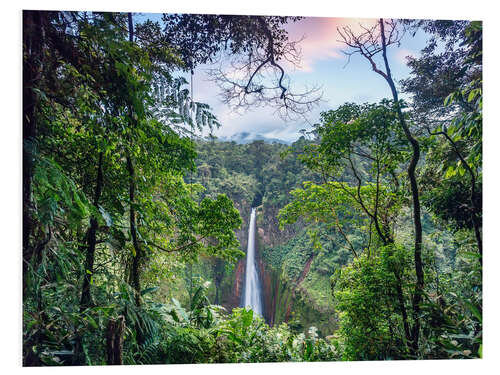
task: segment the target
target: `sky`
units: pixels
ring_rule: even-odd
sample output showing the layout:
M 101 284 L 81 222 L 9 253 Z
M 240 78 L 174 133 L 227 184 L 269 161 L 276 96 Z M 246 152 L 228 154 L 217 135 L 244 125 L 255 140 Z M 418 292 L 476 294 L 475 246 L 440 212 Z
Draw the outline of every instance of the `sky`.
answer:
M 389 87 L 383 78 L 371 70 L 369 62 L 359 55 L 352 56 L 349 62 L 347 56 L 342 52 L 345 48 L 341 42 L 337 27 L 350 26 L 354 31 L 360 30 L 360 26 L 374 25 L 375 19 L 334 18 L 320 17 L 308 17 L 286 26 L 290 40 L 300 40 L 301 59 L 299 68 L 285 67 L 293 85 L 299 92 L 304 87 L 320 86 L 322 93 L 322 104 L 306 115 L 306 119 L 286 122 L 278 117 L 273 108 L 258 108 L 250 109 L 244 113 L 236 113 L 234 109 L 223 103 L 219 96 L 220 90 L 209 78 L 206 71 L 215 66 L 201 65 L 196 68 L 193 76 L 194 96 L 195 100 L 209 104 L 222 125 L 214 134 L 219 137 L 228 138 L 237 133 L 246 132 L 258 134 L 271 138 L 277 138 L 286 141 L 293 141 L 300 137 L 300 129 L 310 129 L 311 125 L 319 121 L 320 112 L 336 108 L 346 102 L 375 102 L 391 96 Z M 409 70 L 405 63 L 405 56 L 418 56 L 428 37 L 421 30 L 414 36 L 407 34 L 403 37 L 400 47 L 391 46 L 388 53 L 394 80 L 398 81 L 408 76 Z M 159 14 L 145 14 L 144 17 L 159 20 Z

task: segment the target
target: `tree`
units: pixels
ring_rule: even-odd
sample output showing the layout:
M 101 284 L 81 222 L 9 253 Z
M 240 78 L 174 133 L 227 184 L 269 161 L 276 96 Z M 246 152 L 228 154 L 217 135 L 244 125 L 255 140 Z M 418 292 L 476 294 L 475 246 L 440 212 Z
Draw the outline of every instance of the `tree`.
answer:
M 358 53 L 370 62 L 372 69 L 378 74 L 384 78 L 390 88 L 397 113 L 400 126 L 412 148 L 412 156 L 408 168 L 408 177 L 412 194 L 414 226 L 414 261 L 417 280 L 415 287 L 412 304 L 414 324 L 412 331 L 412 346 L 416 355 L 420 331 L 420 305 L 423 296 L 424 282 L 424 274 L 422 262 L 422 229 L 420 199 L 416 174 L 416 169 L 420 156 L 420 146 L 418 141 L 412 134 L 402 110 L 397 89 L 393 79 L 387 54 L 387 48 L 392 45 L 399 44 L 402 35 L 395 20 L 380 20 L 372 28 L 365 28 L 363 33 L 356 36 L 348 26 L 339 31 L 343 41 L 351 50 L 348 55 Z M 373 57 L 382 52 L 383 62 L 383 68 L 379 68 Z
M 414 95 L 412 106 L 412 116 L 419 119 L 422 125 L 430 135 L 443 137 L 454 155 L 452 162 L 445 165 L 443 183 L 448 185 L 446 181 L 454 177 L 457 173 L 461 176 L 468 175 L 470 182 L 467 188 L 469 195 L 464 199 L 457 195 L 452 199 L 460 203 L 461 208 L 467 207 L 466 213 L 474 232 L 479 253 L 482 255 L 480 190 L 482 151 L 482 26 L 481 22 L 416 21 L 409 23 L 415 27 L 421 27 L 433 36 L 424 50 L 421 59 L 409 59 L 409 65 L 412 70 L 412 77 L 402 81 L 403 90 Z M 437 204 L 446 200 L 446 195 L 454 188 L 450 187 L 444 191 L 444 197 L 434 188 L 435 199 L 428 200 L 430 207 L 438 216 L 447 210 L 442 206 L 436 212 Z M 436 47 L 439 40 L 446 43 L 444 52 L 436 53 Z M 459 217 L 460 213 L 456 212 L 448 217 Z M 441 78 L 436 79 L 435 66 Z M 430 68 L 432 72 L 432 80 L 430 76 Z
M 130 281 L 134 287 L 135 306 L 139 306 L 143 292 L 140 283 L 140 271 L 145 265 L 145 250 L 159 250 L 183 254 L 194 259 L 202 252 L 232 260 L 241 255 L 234 232 L 241 220 L 231 201 L 222 195 L 201 200 L 194 194 L 200 187 L 188 187 L 183 180 L 183 174 L 194 167 L 194 143 L 172 125 L 189 120 L 182 111 L 188 99 L 179 82 L 171 77 L 170 72 L 181 63 L 168 49 L 152 48 L 150 44 L 139 44 L 127 39 L 127 15 L 107 13 L 27 12 L 26 18 L 25 68 L 29 74 L 39 56 L 33 54 L 38 48 L 48 67 L 34 82 L 37 86 L 30 86 L 31 81 L 25 81 L 25 94 L 37 103 L 29 102 L 26 111 L 25 155 L 30 159 L 23 190 L 35 193 L 26 206 L 28 216 L 24 251 L 25 262 L 26 322 L 26 364 L 39 364 L 50 333 L 46 304 L 56 301 L 61 295 L 48 292 L 47 285 L 61 288 L 60 279 L 76 285 L 83 279 L 80 301 L 68 300 L 70 310 L 78 306 L 72 321 L 76 322 L 64 340 L 75 339 L 74 363 L 84 363 L 85 342 L 91 332 L 85 330 L 91 315 L 98 313 L 104 290 L 121 287 L 121 282 L 102 265 L 111 263 L 113 271 L 120 270 L 120 276 L 127 276 L 127 260 L 121 270 L 120 258 L 130 250 L 133 255 Z M 152 81 L 160 76 L 170 95 L 168 100 L 159 94 Z M 200 105 L 201 123 L 209 117 L 211 127 L 216 120 L 206 106 Z M 145 333 L 141 320 L 135 322 L 138 342 Z M 59 274 L 58 265 L 62 257 L 66 263 L 63 276 Z M 154 117 L 161 109 L 164 116 L 161 121 Z M 45 40 L 35 39 L 36 32 L 45 35 Z M 168 194 L 162 196 L 162 189 L 172 188 Z M 74 260 L 64 258 L 69 252 Z M 125 313 L 128 325 L 131 316 Z M 123 217 L 128 210 L 129 221 Z M 165 243 L 157 244 L 160 236 Z M 57 48 L 49 50 L 53 43 Z
M 400 130 L 397 113 L 392 102 L 385 100 L 378 104 L 366 105 L 345 104 L 337 109 L 322 113 L 322 123 L 315 126 L 317 144 L 309 147 L 301 157 L 308 167 L 322 174 L 323 184 L 304 183 L 304 189 L 292 190 L 293 201 L 280 211 L 280 224 L 294 223 L 300 216 L 311 222 L 325 222 L 327 226 L 341 235 L 348 249 L 352 252 L 354 259 L 362 257 L 368 261 L 373 258 L 379 260 L 381 250 L 389 257 L 395 250 L 395 236 L 394 229 L 404 201 L 404 196 L 400 190 L 401 182 L 400 169 L 408 151 L 405 136 Z M 397 263 L 385 269 L 393 273 L 395 282 L 390 284 L 395 288 L 393 294 L 398 302 L 396 309 L 401 316 L 404 336 L 401 343 L 411 342 L 410 325 L 405 304 L 404 285 L 402 279 L 404 270 Z M 361 233 L 362 242 L 353 242 L 353 234 L 360 229 L 367 234 Z
M 391 358 L 408 358 L 407 345 L 405 341 L 406 332 L 401 329 L 401 313 L 395 306 L 394 301 L 398 299 L 397 291 L 401 286 L 403 277 L 406 283 L 410 264 L 407 251 L 400 246 L 379 247 L 377 255 L 373 256 L 366 252 L 362 254 L 350 264 L 336 271 L 331 279 L 332 285 L 332 292 L 339 315 L 339 341 L 344 349 L 342 354 L 344 360 L 381 360 Z M 399 272 L 394 272 L 396 267 Z
M 466 101 L 457 100 L 451 105 L 443 106 L 443 102 L 451 93 L 464 88 L 469 82 L 479 79 L 482 73 L 482 62 L 479 54 L 482 50 L 481 41 L 482 37 L 474 33 L 474 43 L 467 42 L 470 25 L 469 21 L 429 20 L 404 20 L 403 22 L 407 28 L 415 34 L 419 31 L 424 31 L 430 36 L 429 41 L 422 51 L 420 57 L 407 57 L 407 63 L 410 70 L 410 77 L 400 81 L 402 92 L 413 94 L 412 101 L 413 116 L 418 116 L 417 123 L 431 125 L 450 120 L 456 110 L 465 111 L 472 109 Z
M 33 218 L 33 177 L 37 161 L 39 131 L 41 127 L 39 116 L 40 102 L 49 99 L 67 105 L 71 105 L 64 99 L 64 95 L 58 95 L 58 89 L 67 94 L 68 87 L 66 82 L 55 77 L 57 70 L 65 65 L 78 66 L 83 57 L 76 48 L 77 40 L 69 33 L 64 32 L 75 18 L 74 14 L 63 12 L 35 11 L 23 11 L 23 155 L 23 291 L 26 287 L 26 277 L 31 261 L 36 266 L 40 261 L 39 253 L 43 250 L 45 240 L 34 242 L 33 233 L 36 224 Z M 51 51 L 50 55 L 47 51 Z
M 282 60 L 296 65 L 300 59 L 297 43 L 287 38 L 287 33 L 282 27 L 285 23 L 297 21 L 301 17 L 246 16 L 174 14 L 164 14 L 165 30 L 164 40 L 168 41 L 175 48 L 186 63 L 186 69 L 192 71 L 197 64 L 211 62 L 218 59 L 223 55 L 232 59 L 228 66 L 211 69 L 211 75 L 222 91 L 223 101 L 238 109 L 270 105 L 276 108 L 280 115 L 286 119 L 304 116 L 308 112 L 320 101 L 321 95 L 318 88 L 307 89 L 302 92 L 295 92 L 291 87 L 291 82 L 284 70 Z

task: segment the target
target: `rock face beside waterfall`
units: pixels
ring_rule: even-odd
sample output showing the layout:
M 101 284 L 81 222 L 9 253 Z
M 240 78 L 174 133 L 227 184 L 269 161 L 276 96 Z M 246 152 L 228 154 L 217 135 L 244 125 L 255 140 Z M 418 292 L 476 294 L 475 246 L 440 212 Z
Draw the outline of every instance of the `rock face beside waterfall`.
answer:
M 305 257 L 296 260 L 297 278 L 286 277 L 287 273 L 281 267 L 277 267 L 262 256 L 262 252 L 273 253 L 281 246 L 285 246 L 288 242 L 299 235 L 300 228 L 304 227 L 303 223 L 287 227 L 280 231 L 277 217 L 280 208 L 270 205 L 263 205 L 261 217 L 257 227 L 260 268 L 263 282 L 263 293 L 266 309 L 269 309 L 266 319 L 270 324 L 285 322 L 293 325 L 298 329 L 302 328 L 306 330 L 311 325 L 315 325 L 322 332 L 331 332 L 336 326 L 335 316 L 331 302 L 330 287 L 327 283 L 324 288 L 328 294 L 323 301 L 313 298 L 308 286 L 311 278 L 314 278 L 318 275 L 310 275 L 312 264 L 314 260 L 310 245 L 301 250 Z M 328 280 L 330 275 L 325 275 L 324 279 Z

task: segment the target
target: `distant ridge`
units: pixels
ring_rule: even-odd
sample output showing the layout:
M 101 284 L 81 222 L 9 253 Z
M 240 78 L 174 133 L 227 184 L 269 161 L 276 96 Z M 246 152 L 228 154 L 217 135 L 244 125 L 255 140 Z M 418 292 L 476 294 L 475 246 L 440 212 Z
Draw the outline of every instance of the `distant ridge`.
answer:
M 282 140 L 283 139 L 273 138 L 267 137 L 261 134 L 256 133 L 244 132 L 236 133 L 229 137 L 218 137 L 218 141 L 224 141 L 229 142 L 233 141 L 239 144 L 247 144 L 259 140 L 269 143 L 291 144 L 293 142 Z

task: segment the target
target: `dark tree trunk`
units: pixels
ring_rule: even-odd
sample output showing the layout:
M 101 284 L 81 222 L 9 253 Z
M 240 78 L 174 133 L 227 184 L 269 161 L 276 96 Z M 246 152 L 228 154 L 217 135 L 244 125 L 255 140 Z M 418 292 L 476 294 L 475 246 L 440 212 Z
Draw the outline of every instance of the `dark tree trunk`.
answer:
M 414 260 L 416 276 L 417 277 L 412 303 L 414 325 L 412 331 L 412 348 L 415 355 L 417 354 L 420 329 L 420 304 L 422 300 L 424 285 L 424 276 L 421 252 L 422 252 L 422 234 L 421 213 L 418 186 L 416 178 L 416 167 L 420 157 L 420 147 L 418 142 L 413 136 L 410 131 L 400 107 L 398 95 L 391 73 L 387 57 L 386 48 L 386 42 L 383 19 L 379 20 L 382 42 L 382 49 L 386 73 L 384 77 L 389 85 L 393 96 L 394 103 L 397 109 L 398 119 L 407 139 L 412 147 L 412 157 L 408 169 L 408 176 L 410 183 L 413 205 L 413 213 L 415 237 L 414 246 Z
M 23 13 L 23 133 L 22 137 L 23 157 L 22 185 L 23 213 L 22 267 L 23 271 L 23 298 L 26 297 L 29 273 L 29 266 L 31 262 L 34 269 L 38 264 L 33 264 L 36 260 L 32 259 L 36 250 L 31 241 L 31 236 L 33 228 L 32 205 L 32 186 L 37 130 L 37 120 L 36 115 L 38 104 L 38 97 L 34 89 L 39 87 L 42 70 L 43 42 L 43 34 L 42 30 L 44 22 L 43 13 L 38 11 L 25 11 Z M 40 339 L 40 332 L 37 331 L 25 346 L 27 349 L 22 362 L 26 366 L 37 366 L 41 364 L 40 360 L 32 348 L 36 346 Z M 41 295 L 37 295 L 39 311 L 41 303 Z
M 126 159 L 127 167 L 129 175 L 129 216 L 131 236 L 135 253 L 133 258 L 131 278 L 133 286 L 135 290 L 135 301 L 137 306 L 140 306 L 140 277 L 139 272 L 141 257 L 141 248 L 137 236 L 137 227 L 135 213 L 135 169 L 133 164 L 132 157 L 129 152 Z M 129 41 L 133 43 L 133 29 L 132 14 L 128 12 Z M 132 113 L 132 107 L 129 106 L 130 121 L 133 118 Z M 133 127 L 132 122 L 129 126 Z
M 123 333 L 125 325 L 125 320 L 123 316 L 120 316 L 116 319 L 110 319 L 108 324 L 106 338 L 107 360 L 107 365 L 123 365 L 123 359 L 122 355 L 123 351 Z
M 93 274 L 93 268 L 95 256 L 96 239 L 98 226 L 98 221 L 93 215 L 90 220 L 89 227 L 86 234 L 86 241 L 87 245 L 86 250 L 86 254 L 82 292 L 80 302 L 80 312 L 82 312 L 86 309 L 91 306 L 91 292 L 90 287 Z M 103 186 L 103 154 L 101 151 L 99 154 L 96 184 L 93 204 L 97 209 Z M 84 363 L 82 343 L 82 337 L 78 334 L 75 341 L 73 364 L 76 365 L 83 365 Z
M 140 277 L 139 272 L 141 256 L 141 248 L 137 236 L 137 231 L 135 207 L 135 171 L 130 154 L 127 157 L 127 166 L 129 174 L 129 222 L 133 246 L 135 252 L 133 259 L 131 277 L 132 285 L 135 291 L 135 301 L 137 306 L 140 306 Z
M 33 255 L 33 247 L 31 244 L 30 238 L 33 226 L 32 209 L 32 183 L 34 163 L 34 149 L 36 145 L 37 129 L 37 122 L 36 115 L 38 104 L 38 97 L 34 89 L 38 86 L 41 78 L 43 49 L 43 12 L 35 11 L 23 11 L 23 139 L 23 171 L 22 175 L 23 203 L 23 291 L 25 291 L 28 265 Z
M 91 298 L 90 287 L 93 270 L 95 255 L 96 240 L 98 225 L 98 220 L 92 215 L 86 237 L 87 247 L 85 265 L 83 284 L 80 305 L 80 311 L 82 311 L 89 307 L 91 303 Z M 97 174 L 96 185 L 93 204 L 97 209 L 98 203 L 102 192 L 103 184 L 103 172 L 102 168 L 103 160 L 103 154 L 101 151 L 99 154 Z
M 216 291 L 214 303 L 217 305 L 220 305 L 220 292 L 222 280 L 224 276 L 224 262 L 222 259 L 216 258 L 214 264 L 214 275 L 215 287 Z
M 135 253 L 132 260 L 131 282 L 134 289 L 135 303 L 137 307 L 141 307 L 141 294 L 140 277 L 141 249 L 137 236 L 137 230 L 135 212 L 135 172 L 132 160 L 130 155 L 127 155 L 127 164 L 129 175 L 129 222 L 132 241 Z M 138 344 L 141 344 L 145 341 L 140 327 L 136 325 L 136 334 Z
M 216 283 L 216 291 L 214 304 L 216 305 L 220 305 L 219 297 L 219 293 L 220 285 L 217 285 Z

